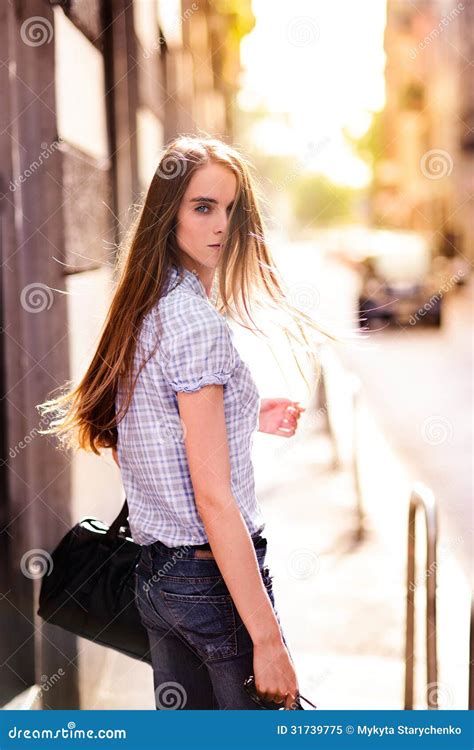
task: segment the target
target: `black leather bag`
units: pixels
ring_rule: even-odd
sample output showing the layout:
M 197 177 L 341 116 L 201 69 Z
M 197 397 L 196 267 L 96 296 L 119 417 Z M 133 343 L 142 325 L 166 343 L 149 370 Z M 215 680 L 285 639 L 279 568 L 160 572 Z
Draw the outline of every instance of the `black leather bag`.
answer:
M 135 603 L 134 572 L 140 553 L 140 546 L 131 539 L 127 520 L 128 514 L 127 500 L 111 527 L 94 518 L 86 518 L 74 526 L 63 538 L 52 554 L 53 565 L 50 573 L 42 578 L 38 614 L 44 620 L 82 637 L 151 664 L 148 636 Z

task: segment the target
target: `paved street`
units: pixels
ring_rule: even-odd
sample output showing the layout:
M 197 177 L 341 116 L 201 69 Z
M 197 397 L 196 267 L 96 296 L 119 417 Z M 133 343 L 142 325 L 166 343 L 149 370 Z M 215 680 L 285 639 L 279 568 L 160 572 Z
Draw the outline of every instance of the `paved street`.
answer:
M 360 463 L 367 531 L 361 543 L 357 541 L 356 499 L 351 469 L 347 462 L 352 427 L 345 371 L 331 367 L 331 397 L 341 438 L 342 467 L 334 471 L 332 446 L 315 412 L 313 401 L 297 375 L 287 352 L 276 367 L 274 356 L 284 354 L 283 343 L 275 336 L 270 349 L 238 329 L 235 342 L 251 366 L 262 396 L 287 396 L 307 406 L 297 434 L 293 439 L 256 434 L 254 448 L 257 490 L 267 521 L 269 561 L 273 573 L 276 602 L 299 675 L 300 690 L 322 709 L 395 709 L 403 707 L 406 550 L 407 505 L 413 479 L 424 479 L 429 485 L 436 476 L 436 460 L 431 473 L 421 474 L 415 449 L 401 450 L 401 442 L 417 432 L 426 407 L 415 395 L 409 403 L 388 399 L 386 393 L 399 393 L 402 379 L 408 396 L 409 379 L 402 371 L 400 353 L 420 363 L 424 355 L 404 333 L 379 336 L 375 347 L 366 354 L 362 349 L 347 359 L 364 381 L 359 423 Z M 435 687 L 441 708 L 466 708 L 467 682 L 469 590 L 456 552 L 465 544 L 466 530 L 460 539 L 442 522 L 438 560 L 438 625 L 439 675 Z M 153 708 L 152 670 L 108 651 L 108 675 L 84 708 Z M 335 301 L 343 299 L 350 310 L 349 278 L 346 271 L 327 267 L 321 255 L 314 262 L 325 279 L 318 302 L 324 309 L 335 309 Z M 416 599 L 417 605 L 415 708 L 426 708 L 424 692 L 424 575 L 420 567 Z M 292 279 L 294 293 L 312 302 L 316 299 L 306 275 Z M 304 271 L 310 248 L 300 245 L 298 257 L 292 246 L 292 267 Z M 432 340 L 431 347 L 439 352 L 450 337 Z M 430 342 L 436 334 L 420 331 L 418 341 Z M 377 362 L 378 379 L 370 379 L 370 362 Z M 416 559 L 423 564 L 422 532 Z M 431 398 L 435 397 L 436 386 L 430 380 Z M 342 305 L 333 320 L 341 320 Z M 449 464 L 443 469 L 450 476 Z
M 378 345 L 367 351 L 348 352 L 347 360 L 361 377 L 367 396 L 387 437 L 407 467 L 435 491 L 440 508 L 440 516 L 447 535 L 453 539 L 462 537 L 463 541 L 455 546 L 455 553 L 467 575 L 474 570 L 472 461 L 473 457 L 472 429 L 473 425 L 472 381 L 473 363 L 472 324 L 472 282 L 470 287 L 460 288 L 447 300 L 443 327 L 439 331 L 421 327 L 415 330 L 397 329 L 385 331 L 376 337 Z
M 303 417 L 299 435 L 291 440 L 258 434 L 255 455 L 259 495 L 267 521 L 266 531 L 269 541 L 269 563 L 273 571 L 276 603 L 297 669 L 301 692 L 323 709 L 395 709 L 403 707 L 406 532 L 409 479 L 370 414 L 364 408 L 361 421 L 362 442 L 368 449 L 361 454 L 367 534 L 362 544 L 355 541 L 356 517 L 352 474 L 347 470 L 332 471 L 332 447 L 327 437 L 316 429 L 317 422 L 309 412 Z M 438 640 L 440 670 L 437 687 L 441 708 L 465 708 L 467 691 L 468 591 L 451 556 L 441 555 L 438 568 L 439 634 Z M 108 650 L 105 676 L 84 708 L 153 708 L 152 669 Z M 418 603 L 416 708 L 424 708 L 423 575 L 419 575 Z
M 474 548 L 472 499 L 473 495 L 473 413 L 472 390 L 473 355 L 473 277 L 468 285 L 457 288 L 446 297 L 443 326 L 440 330 L 421 325 L 414 327 L 394 327 L 375 333 L 355 346 L 338 347 L 338 353 L 345 365 L 359 375 L 362 381 L 364 395 L 376 417 L 386 438 L 412 477 L 420 479 L 432 488 L 437 497 L 443 531 L 447 539 L 459 541 L 452 548 L 467 577 L 472 576 Z M 330 254 L 326 254 L 328 241 L 322 233 L 320 241 L 278 246 L 278 260 L 287 270 L 286 277 L 290 279 L 296 294 L 310 302 L 308 310 L 322 315 L 334 324 L 347 328 L 352 325 L 357 289 L 357 276 L 340 264 L 330 262 Z M 341 234 L 339 249 L 347 242 Z

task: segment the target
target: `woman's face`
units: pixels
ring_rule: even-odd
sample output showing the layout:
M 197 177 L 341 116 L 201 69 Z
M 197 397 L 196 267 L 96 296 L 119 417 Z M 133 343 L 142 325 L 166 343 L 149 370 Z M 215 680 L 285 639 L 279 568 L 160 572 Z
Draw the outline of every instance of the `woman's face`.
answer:
M 231 170 L 219 164 L 211 162 L 197 170 L 192 177 L 180 205 L 177 216 L 176 237 L 180 251 L 191 258 L 194 265 L 199 265 L 214 271 L 220 262 L 221 250 L 218 245 L 223 242 L 228 225 L 230 212 L 235 199 L 237 179 Z

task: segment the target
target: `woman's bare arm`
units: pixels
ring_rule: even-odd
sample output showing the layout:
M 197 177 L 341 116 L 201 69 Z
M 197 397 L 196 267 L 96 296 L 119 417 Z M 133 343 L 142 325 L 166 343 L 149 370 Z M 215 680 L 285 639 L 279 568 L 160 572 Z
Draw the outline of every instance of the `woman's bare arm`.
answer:
M 223 385 L 209 385 L 193 393 L 177 392 L 180 415 L 184 425 L 184 440 L 197 509 L 204 525 L 214 557 L 236 606 L 254 644 L 254 664 L 257 689 L 262 696 L 278 698 L 297 694 L 296 676 L 283 641 L 279 625 L 261 577 L 255 552 L 248 530 L 231 490 L 230 463 L 224 410 Z

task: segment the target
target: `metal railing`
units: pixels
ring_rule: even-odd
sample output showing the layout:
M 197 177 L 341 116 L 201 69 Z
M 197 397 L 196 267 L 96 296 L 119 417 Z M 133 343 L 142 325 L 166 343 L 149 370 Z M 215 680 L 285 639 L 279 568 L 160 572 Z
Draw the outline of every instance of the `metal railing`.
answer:
M 426 590 L 426 636 L 425 640 L 426 656 L 426 701 L 428 709 L 438 709 L 438 692 L 437 611 L 437 566 L 438 516 L 434 491 L 417 481 L 412 488 L 409 505 L 408 524 L 405 661 L 405 681 L 404 704 L 405 710 L 413 710 L 415 657 L 415 629 L 416 609 L 415 605 L 416 577 L 416 525 L 419 512 L 423 513 L 426 530 L 426 555 L 424 575 L 424 583 Z M 357 505 L 356 509 L 358 524 L 356 532 L 359 540 L 363 538 L 365 527 L 365 517 L 358 447 L 361 392 L 360 378 L 352 373 L 347 373 L 346 377 L 350 387 L 352 403 L 352 467 Z M 318 405 L 323 407 L 326 430 L 329 436 L 333 450 L 333 468 L 340 468 L 342 464 L 341 454 L 330 403 L 328 396 L 326 363 L 322 361 L 317 397 Z M 474 710 L 474 595 L 471 602 L 469 641 L 469 673 L 468 706 L 469 710 Z
M 343 376 L 350 392 L 351 400 L 351 419 L 352 431 L 351 454 L 350 460 L 355 489 L 357 526 L 355 534 L 358 541 L 363 539 L 365 531 L 365 514 L 363 506 L 363 497 L 358 447 L 359 431 L 359 421 L 361 397 L 361 383 L 359 377 L 351 372 L 345 372 Z M 330 390 L 327 386 L 327 358 L 323 355 L 320 360 L 320 376 L 318 381 L 317 398 L 318 407 L 322 409 L 324 416 L 324 427 L 330 439 L 332 450 L 332 468 L 336 470 L 340 469 L 344 462 L 342 457 L 331 403 Z
M 437 621 L 436 602 L 437 568 L 436 552 L 437 544 L 437 512 L 434 494 L 430 489 L 420 483 L 416 483 L 410 496 L 408 526 L 407 582 L 406 615 L 405 667 L 405 687 L 404 706 L 405 710 L 413 709 L 413 692 L 415 657 L 414 637 L 415 633 L 416 550 L 416 522 L 418 511 L 423 511 L 426 527 L 426 552 L 425 575 L 426 599 L 426 667 L 427 675 L 426 696 L 428 709 L 438 709 L 438 690 L 437 677 L 438 673 L 437 654 Z
M 469 639 L 469 677 L 468 700 L 468 710 L 474 710 L 474 598 L 471 596 L 470 630 Z
M 331 443 L 333 459 L 331 467 L 335 470 L 341 467 L 341 461 L 338 442 L 328 396 L 326 368 L 326 364 L 322 358 L 320 364 L 320 370 L 317 391 L 317 399 L 318 407 L 323 411 L 324 428 L 328 435 Z
M 359 377 L 351 373 L 349 379 L 351 389 L 352 409 L 352 469 L 356 501 L 357 527 L 357 540 L 361 541 L 365 534 L 365 514 L 363 504 L 363 496 L 359 456 L 359 439 L 360 431 L 359 427 L 361 396 L 361 383 Z

